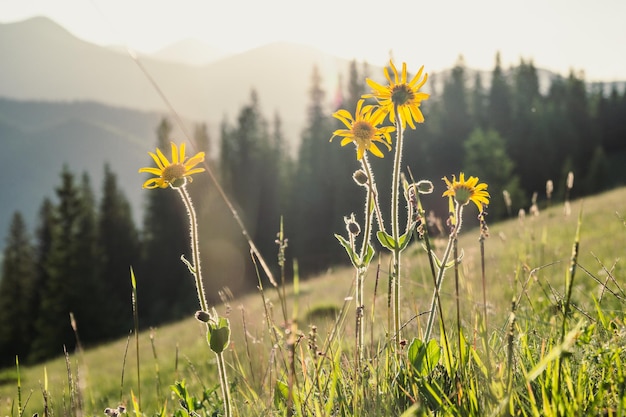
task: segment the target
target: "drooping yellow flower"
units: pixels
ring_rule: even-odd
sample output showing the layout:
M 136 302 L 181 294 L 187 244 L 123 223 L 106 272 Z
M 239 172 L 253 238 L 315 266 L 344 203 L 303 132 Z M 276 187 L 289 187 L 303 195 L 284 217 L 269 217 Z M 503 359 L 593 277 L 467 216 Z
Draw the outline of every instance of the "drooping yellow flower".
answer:
M 191 182 L 191 175 L 205 171 L 205 168 L 193 168 L 198 164 L 204 161 L 205 156 L 205 152 L 200 152 L 187 160 L 185 156 L 185 142 L 181 143 L 180 148 L 180 152 L 176 144 L 172 142 L 171 145 L 172 163 L 157 147 L 156 153 L 148 152 L 158 167 L 145 167 L 139 169 L 139 173 L 149 173 L 158 177 L 156 178 L 150 178 L 143 184 L 143 188 L 165 188 L 169 185 L 176 185 L 183 180 L 187 179 Z
M 483 212 L 483 205 L 488 205 L 490 196 L 486 190 L 488 185 L 484 183 L 478 183 L 479 179 L 472 176 L 465 180 L 464 173 L 461 171 L 458 182 L 454 174 L 451 182 L 445 176 L 443 179 L 447 185 L 447 189 L 443 194 L 443 196 L 452 197 L 459 205 L 463 206 L 467 204 L 471 201 L 477 206 L 479 212 Z
M 393 72 L 394 78 L 392 79 L 386 66 L 384 69 L 385 76 L 389 83 L 386 87 L 370 79 L 365 80 L 374 91 L 370 94 L 363 95 L 364 98 L 376 98 L 380 107 L 375 111 L 384 115 L 389 114 L 391 123 L 395 123 L 398 116 L 401 118 L 403 130 L 405 129 L 407 122 L 412 129 L 415 129 L 414 122 L 421 123 L 425 120 L 420 108 L 421 101 L 429 99 L 429 94 L 418 91 L 427 82 L 428 76 L 427 72 L 422 79 L 423 65 L 409 83 L 407 80 L 407 72 L 406 63 L 402 63 L 402 72 L 400 78 L 395 66 L 390 59 L 390 66 Z
M 342 136 L 341 146 L 345 146 L 349 143 L 354 142 L 357 147 L 357 159 L 361 160 L 365 151 L 369 151 L 374 155 L 383 159 L 383 154 L 377 146 L 375 142 L 383 143 L 389 150 L 391 141 L 390 133 L 396 129 L 392 126 L 377 127 L 384 120 L 385 114 L 375 113 L 373 105 L 363 106 L 364 100 L 360 99 L 357 104 L 354 118 L 348 111 L 343 109 L 339 110 L 332 115 L 343 123 L 348 129 L 339 129 L 334 131 L 330 141 L 336 136 Z

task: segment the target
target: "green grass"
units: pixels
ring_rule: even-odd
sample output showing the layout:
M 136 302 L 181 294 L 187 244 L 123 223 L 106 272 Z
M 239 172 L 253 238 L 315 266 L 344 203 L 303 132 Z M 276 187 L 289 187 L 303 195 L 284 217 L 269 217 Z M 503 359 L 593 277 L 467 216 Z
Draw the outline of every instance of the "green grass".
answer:
M 407 345 L 399 357 L 385 353 L 392 330 L 387 306 L 389 259 L 386 255 L 375 259 L 365 281 L 366 361 L 356 380 L 352 355 L 355 337 L 353 289 L 354 269 L 341 266 L 286 289 L 289 324 L 283 319 L 277 291 L 264 281 L 264 294 L 272 320 L 268 324 L 262 297 L 255 292 L 218 307 L 219 314 L 230 317 L 232 349 L 225 352 L 236 416 L 289 415 L 289 403 L 296 415 L 398 415 L 408 408 L 407 415 L 427 415 L 437 409 L 440 415 L 618 415 L 626 413 L 625 297 L 611 277 L 625 290 L 624 267 L 620 260 L 626 247 L 626 187 L 571 203 L 572 214 L 565 217 L 562 204 L 542 211 L 538 217 L 516 218 L 490 226 L 490 236 L 485 242 L 488 313 L 487 330 L 482 327 L 483 300 L 478 229 L 465 228 L 461 233 L 458 247 L 463 253 L 459 279 L 462 336 L 457 333 L 454 272 L 447 272 L 441 294 L 447 340 L 437 332 L 431 346 Z M 123 339 L 76 353 L 32 367 L 19 367 L 21 402 L 25 415 L 43 414 L 44 374 L 55 415 L 73 414 L 70 395 L 80 393 L 82 408 L 87 415 L 101 415 L 105 407 L 115 408 L 120 402 L 132 409 L 131 393 L 141 393 L 141 409 L 147 416 L 160 413 L 186 415 L 169 386 L 185 379 L 187 391 L 198 399 L 188 403 L 207 415 L 219 408 L 220 399 L 214 354 L 207 347 L 204 325 L 192 318 L 140 334 L 141 389 L 137 386 L 135 341 Z M 409 342 L 423 333 L 433 285 L 427 257 L 420 244 L 412 243 L 403 257 L 402 305 L 403 335 Z M 18 390 L 16 369 L 0 372 L 0 415 L 17 416 Z M 566 280 L 581 208 L 582 220 L 577 267 L 571 294 L 572 307 L 563 327 L 562 306 L 566 299 Z M 447 241 L 434 240 L 435 251 L 440 254 Z M 295 379 L 290 397 L 289 368 L 293 365 Z M 337 328 L 335 342 L 325 345 L 326 338 Z M 68 373 L 78 388 L 73 392 Z

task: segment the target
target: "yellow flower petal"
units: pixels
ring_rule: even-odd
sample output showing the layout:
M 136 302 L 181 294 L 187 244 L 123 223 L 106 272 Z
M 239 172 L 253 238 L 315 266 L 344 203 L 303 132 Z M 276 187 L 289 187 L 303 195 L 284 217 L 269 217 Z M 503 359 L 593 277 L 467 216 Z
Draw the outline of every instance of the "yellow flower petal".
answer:
M 163 154 L 160 149 L 158 149 L 157 147 L 156 152 L 161 162 L 162 166 L 166 167 L 170 165 L 171 165 L 169 161 Z
M 139 173 L 147 173 L 155 176 L 155 178 L 150 178 L 144 182 L 143 188 L 153 189 L 156 188 L 166 188 L 174 183 L 178 185 L 181 179 L 185 179 L 192 180 L 191 175 L 206 171 L 203 167 L 193 168 L 198 164 L 204 161 L 205 157 L 205 153 L 201 151 L 186 161 L 186 149 L 184 141 L 179 148 L 173 141 L 171 144 L 172 164 L 159 148 L 156 149 L 156 153 L 148 152 L 155 163 L 157 167 L 144 167 L 139 169 Z M 182 181 L 183 187 L 186 181 Z
M 178 164 L 179 162 L 179 157 L 177 145 L 173 142 L 172 141 L 171 146 L 172 164 Z

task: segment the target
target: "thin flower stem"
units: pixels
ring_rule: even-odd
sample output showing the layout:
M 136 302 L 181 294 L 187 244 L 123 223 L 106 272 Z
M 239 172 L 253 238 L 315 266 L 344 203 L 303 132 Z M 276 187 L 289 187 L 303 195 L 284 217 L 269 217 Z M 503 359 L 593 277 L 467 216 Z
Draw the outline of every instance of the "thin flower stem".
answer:
M 459 280 L 458 255 L 458 240 L 456 236 L 454 237 L 453 244 L 454 267 L 455 277 L 455 289 L 456 311 L 457 326 L 458 340 L 458 345 L 460 356 L 464 355 L 461 349 L 462 344 L 461 343 L 461 325 L 460 302 Z
M 481 274 L 482 280 L 483 302 L 483 316 L 484 314 L 483 324 L 485 337 L 486 367 L 487 365 L 488 374 L 491 375 L 491 365 L 490 348 L 488 340 L 488 325 L 487 308 L 486 285 L 485 257 L 485 247 L 484 243 L 485 239 L 485 235 L 482 231 L 479 241 L 480 242 L 481 262 Z M 480 215 L 483 215 L 482 211 Z
M 185 205 L 189 216 L 190 226 L 190 232 L 192 255 L 192 262 L 193 271 L 191 271 L 195 278 L 198 298 L 201 310 L 207 313 L 208 309 L 201 273 L 198 237 L 196 215 L 191 199 L 185 185 L 175 188 L 179 193 Z
M 356 296 L 357 310 L 357 356 L 360 362 L 363 358 L 364 334 L 364 324 L 363 320 L 364 316 L 364 280 L 367 269 L 367 265 L 361 265 L 357 270 Z M 362 263 L 367 256 L 368 250 L 371 244 L 371 235 L 375 201 L 373 178 L 370 172 L 366 169 L 368 180 L 368 184 L 366 197 L 364 230 L 361 248 L 359 258 Z M 362 167 L 366 167 L 366 163 L 362 163 Z M 366 155 L 362 159 L 366 159 Z
M 448 260 L 454 241 L 457 237 L 462 225 L 462 218 L 463 206 L 456 204 L 456 224 L 451 231 L 447 245 L 439 266 L 438 273 L 429 311 L 430 311 L 424 338 L 425 342 L 429 340 L 431 335 L 436 313 L 437 302 L 439 298 L 439 294 L 445 273 L 445 266 Z
M 233 416 L 232 412 L 230 396 L 230 391 L 228 385 L 228 381 L 223 353 L 224 352 L 216 353 L 217 359 L 218 371 L 224 405 L 224 416 L 229 417 Z
M 376 215 L 377 220 L 380 230 L 385 231 L 385 227 L 382 212 L 379 204 L 378 197 L 378 193 L 374 177 L 371 166 L 368 159 L 366 154 L 364 156 L 361 160 L 362 167 L 366 173 L 368 180 L 368 186 L 369 190 L 372 194 L 373 199 L 374 203 L 374 208 Z
M 396 122 L 396 150 L 394 158 L 394 165 L 392 177 L 391 210 L 391 216 L 392 238 L 395 243 L 393 253 L 393 306 L 394 336 L 397 344 L 401 342 L 401 326 L 400 309 L 399 305 L 400 301 L 400 286 L 401 258 L 399 225 L 398 210 L 400 193 L 399 189 L 401 166 L 401 162 L 403 143 L 403 138 L 402 121 L 396 105 L 395 114 L 397 115 Z
M 190 232 L 192 255 L 192 262 L 190 270 L 195 277 L 197 293 L 201 311 L 208 312 L 208 307 L 204 290 L 203 282 L 201 274 L 199 248 L 196 215 L 191 198 L 185 185 L 178 187 L 174 187 L 179 193 L 185 205 L 189 216 L 190 226 Z M 217 358 L 218 370 L 224 406 L 224 413 L 225 417 L 231 417 L 232 413 L 230 396 L 224 358 L 222 352 L 215 352 Z M 209 326 L 207 322 L 207 332 L 209 332 Z

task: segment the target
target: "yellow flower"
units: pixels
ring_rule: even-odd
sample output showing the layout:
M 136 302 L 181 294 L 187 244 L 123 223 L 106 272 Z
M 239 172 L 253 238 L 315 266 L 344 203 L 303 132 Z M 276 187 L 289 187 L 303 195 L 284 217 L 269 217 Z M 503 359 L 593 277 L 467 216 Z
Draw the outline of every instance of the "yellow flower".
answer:
M 360 99 L 357 104 L 354 118 L 349 112 L 343 109 L 339 110 L 332 115 L 342 122 L 349 129 L 339 129 L 334 131 L 330 141 L 336 136 L 342 136 L 341 146 L 344 146 L 353 141 L 357 147 L 357 160 L 362 159 L 365 151 L 368 151 L 380 158 L 385 157 L 375 143 L 376 142 L 382 143 L 390 149 L 391 138 L 389 134 L 395 130 L 394 126 L 377 127 L 384 119 L 384 114 L 374 112 L 374 107 L 370 105 L 363 106 L 364 100 Z
M 385 75 L 390 85 L 383 86 L 370 79 L 365 80 L 374 91 L 370 94 L 363 95 L 364 98 L 375 98 L 380 106 L 375 113 L 389 114 L 391 123 L 395 123 L 396 117 L 400 116 L 404 130 L 407 122 L 412 129 L 415 129 L 414 122 L 420 123 L 424 122 L 424 117 L 420 109 L 421 101 L 429 98 L 429 94 L 418 91 L 426 82 L 428 78 L 428 74 L 422 75 L 424 67 L 422 66 L 410 82 L 407 82 L 407 74 L 406 63 L 403 63 L 401 77 L 398 76 L 398 72 L 392 61 L 389 63 L 394 75 L 393 81 L 386 66 L 384 69 Z
M 446 183 L 447 189 L 443 194 L 443 196 L 452 197 L 459 205 L 463 206 L 467 204 L 471 201 L 478 207 L 479 212 L 483 212 L 483 205 L 488 205 L 490 196 L 486 190 L 488 185 L 484 183 L 478 183 L 479 179 L 472 176 L 465 180 L 464 173 L 461 171 L 458 182 L 454 174 L 451 182 L 445 176 L 443 179 Z
M 143 184 L 143 188 L 153 189 L 158 187 L 165 188 L 169 185 L 177 186 L 183 180 L 187 179 L 191 182 L 191 175 L 205 171 L 205 168 L 193 168 L 198 164 L 204 161 L 205 156 L 205 152 L 200 152 L 189 159 L 185 161 L 185 142 L 180 144 L 180 151 L 175 143 L 171 143 L 172 162 L 171 163 L 157 147 L 156 153 L 148 152 L 158 167 L 146 167 L 139 169 L 139 173 L 149 173 L 157 176 L 159 178 L 153 178 L 149 179 Z

